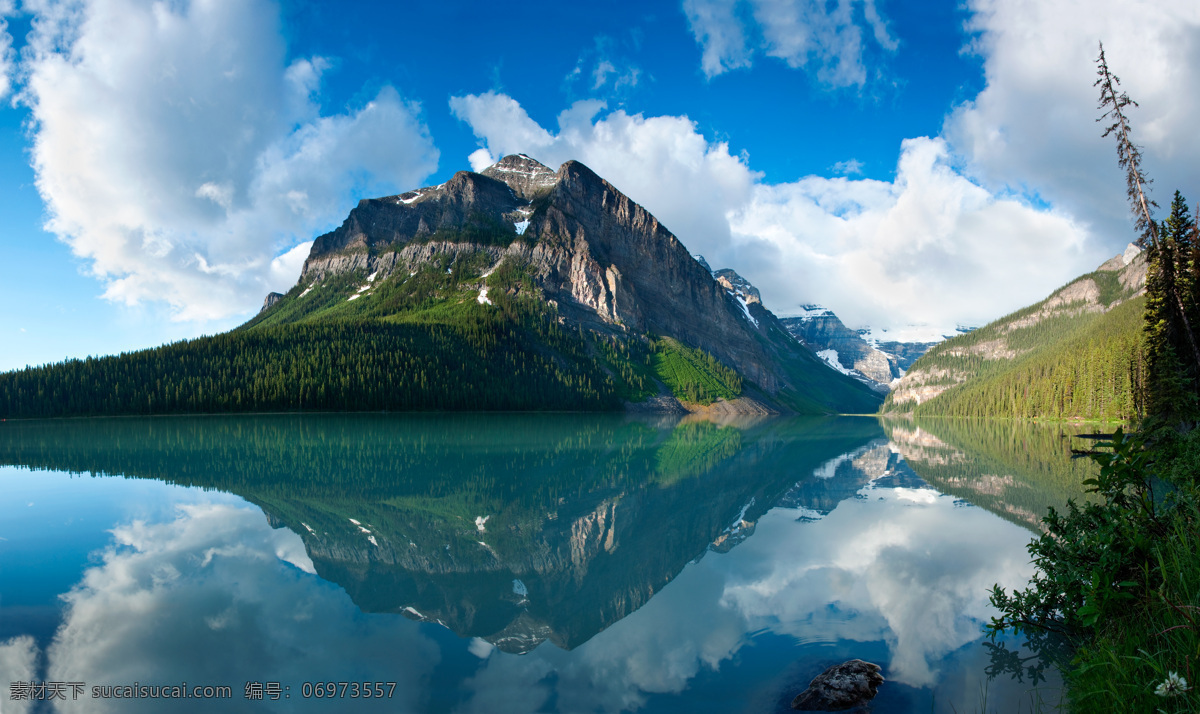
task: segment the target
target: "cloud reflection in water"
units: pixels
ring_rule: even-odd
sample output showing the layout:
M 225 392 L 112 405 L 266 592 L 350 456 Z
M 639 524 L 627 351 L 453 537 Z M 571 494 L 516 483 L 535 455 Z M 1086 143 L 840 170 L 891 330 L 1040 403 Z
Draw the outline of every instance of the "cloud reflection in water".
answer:
M 64 620 L 48 650 L 47 681 L 83 681 L 89 684 L 212 685 L 231 685 L 234 699 L 216 704 L 199 700 L 170 701 L 171 711 L 242 711 L 258 705 L 244 699 L 245 681 L 277 681 L 291 688 L 292 698 L 285 710 L 329 710 L 330 702 L 300 700 L 298 689 L 304 681 L 398 681 L 388 707 L 398 711 L 419 711 L 420 684 L 440 659 L 438 647 L 405 618 L 361 614 L 340 589 L 316 578 L 300 538 L 286 529 L 272 530 L 260 510 L 236 499 L 218 497 L 214 502 L 180 505 L 173 520 L 155 524 L 137 521 L 113 529 L 115 544 L 104 551 L 101 564 L 86 571 L 82 581 L 63 597 L 67 604 Z M 164 702 L 152 700 L 88 700 L 60 703 L 60 711 L 161 711 Z M 353 711 L 359 706 L 379 711 L 372 701 L 338 700 L 337 711 Z

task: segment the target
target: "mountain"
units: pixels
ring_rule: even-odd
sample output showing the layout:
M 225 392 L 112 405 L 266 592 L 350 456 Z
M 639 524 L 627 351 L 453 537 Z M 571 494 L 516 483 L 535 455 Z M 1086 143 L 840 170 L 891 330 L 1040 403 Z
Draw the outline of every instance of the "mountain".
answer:
M 739 298 L 718 282 L 656 218 L 578 161 L 567 161 L 556 172 L 524 155 L 513 155 L 479 173 L 460 171 L 443 184 L 359 202 L 339 228 L 316 238 L 297 284 L 283 295 L 268 295 L 260 314 L 233 332 L 110 358 L 76 361 L 0 375 L 0 416 L 233 411 L 412 409 L 462 410 L 619 409 L 630 402 L 651 409 L 688 408 L 740 412 L 862 413 L 875 410 L 881 398 L 859 382 L 829 370 L 815 354 L 794 340 L 763 303 Z
M 862 335 L 870 330 L 850 331 L 830 310 L 815 306 L 804 306 L 805 314 L 801 316 L 780 318 L 779 322 L 790 334 L 824 361 L 830 369 L 858 380 L 879 393 L 886 394 L 891 385 L 916 358 L 935 342 L 923 343 L 889 342 L 894 353 L 879 349 L 865 340 Z M 695 256 L 697 262 L 710 271 L 717 282 L 748 311 L 750 304 L 762 304 L 761 294 L 755 286 L 732 269 L 711 270 L 703 256 Z
M 1144 254 L 1132 244 L 1124 252 L 1052 293 L 1048 298 L 973 331 L 935 345 L 912 366 L 887 397 L 883 412 L 913 412 L 920 415 L 1029 417 L 1128 420 L 1140 414 L 1142 321 L 1147 263 Z
M 840 372 L 867 380 L 870 385 L 886 393 L 914 362 L 938 341 L 879 340 L 869 327 L 851 331 L 832 311 L 817 305 L 804 305 L 800 315 L 781 318 L 781 322 L 789 332 Z

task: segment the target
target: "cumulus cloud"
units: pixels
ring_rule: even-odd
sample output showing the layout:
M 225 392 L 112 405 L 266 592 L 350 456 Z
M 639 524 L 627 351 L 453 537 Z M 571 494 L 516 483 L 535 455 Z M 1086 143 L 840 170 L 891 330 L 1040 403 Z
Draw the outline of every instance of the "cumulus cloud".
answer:
M 306 681 L 397 681 L 389 706 L 405 712 L 420 709 L 421 684 L 440 660 L 438 646 L 420 633 L 418 624 L 397 616 L 364 616 L 341 589 L 317 579 L 300 537 L 285 529 L 271 529 L 260 510 L 231 498 L 181 505 L 173 517 L 161 522 L 134 521 L 113 529 L 114 545 L 102 552 L 99 564 L 85 571 L 82 581 L 63 597 L 66 607 L 63 621 L 46 653 L 49 681 L 84 681 L 92 684 L 179 683 L 232 686 L 234 699 L 242 700 L 243 681 L 277 681 L 292 688 L 291 706 L 307 711 L 328 708 L 319 700 L 299 699 L 299 685 Z M 60 711 L 158 711 L 162 705 L 154 700 L 87 700 L 60 702 Z M 211 701 L 179 700 L 172 707 L 178 711 L 211 711 Z M 345 711 L 376 710 L 368 700 L 346 700 L 339 705 Z
M 1158 200 L 1165 206 L 1176 188 L 1193 200 L 1200 199 L 1200 178 L 1194 169 L 1200 162 L 1200 137 L 1192 128 L 1200 107 L 1200 96 L 1187 88 L 1200 86 L 1200 5 L 1190 0 L 970 0 L 968 29 L 976 36 L 971 48 L 983 58 L 987 87 L 948 117 L 944 133 L 956 151 L 969 159 L 969 170 L 991 188 L 1010 187 L 1035 193 L 1084 223 L 1113 254 L 1133 237 L 1113 140 L 1101 138 L 1103 127 L 1096 123 L 1098 90 L 1092 86 L 1099 41 L 1103 41 L 1111 70 L 1122 79 L 1122 88 L 1141 105 L 1130 109 L 1135 141 L 1144 148 L 1145 168 L 1154 179 Z
M 1018 200 L 994 195 L 955 171 L 944 140 L 921 138 L 903 141 L 895 179 L 889 182 L 808 177 L 793 183 L 758 187 L 752 200 L 729 215 L 745 274 L 759 276 L 756 284 L 767 294 L 783 298 L 774 303 L 784 314 L 799 304 L 788 292 L 813 295 L 813 301 L 828 304 L 849 324 L 897 328 L 907 323 L 949 326 L 956 324 L 978 325 L 1044 297 L 1049 290 L 1094 267 L 1101 258 L 1087 249 L 1085 229 L 1060 211 L 1035 209 Z M 807 288 L 791 287 L 798 281 Z
M 767 184 L 746 155 L 733 155 L 726 143 L 709 141 L 687 117 L 631 115 L 622 110 L 605 113 L 606 104 L 593 100 L 576 102 L 558 116 L 558 133 L 551 133 L 533 121 L 514 98 L 492 92 L 452 98 L 452 111 L 472 128 L 484 147 L 471 156 L 472 165 L 484 165 L 505 154 L 524 152 L 553 167 L 569 159 L 579 159 L 651 211 L 695 253 L 703 254 L 714 267 L 733 267 L 761 289 L 766 306 L 785 316 L 807 303 L 824 303 L 851 325 L 893 328 L 922 323 L 945 331 L 957 324 L 981 324 L 1044 297 L 1049 291 L 1110 257 L 1089 242 L 1086 229 L 1062 211 L 1038 208 L 1013 195 L 993 192 L 962 174 L 944 139 L 914 138 L 901 144 L 894 181 L 810 176 L 782 184 Z
M 818 0 L 685 0 L 683 6 L 691 31 L 702 49 L 702 70 L 710 78 L 731 70 L 750 66 L 758 52 L 782 60 L 790 67 L 809 69 L 822 84 L 832 87 L 863 86 L 868 80 L 867 57 L 871 48 L 891 52 L 899 47 L 873 0 L 840 0 L 833 4 Z M 872 47 L 863 35 L 868 29 Z
M 50 212 L 47 228 L 62 238 L 105 284 L 105 297 L 129 304 L 161 300 L 170 304 L 177 320 L 208 320 L 243 313 L 256 306 L 264 292 L 288 288 L 298 275 L 297 245 L 344 216 L 356 191 L 382 192 L 419 183 L 435 169 L 438 156 L 416 106 L 387 86 L 363 106 L 335 115 L 322 115 L 316 97 L 328 60 L 318 57 L 287 60 L 276 6 L 264 0 L 237 3 L 40 0 L 28 3 L 34 26 L 23 60 L 21 98 L 31 109 L 33 136 L 32 156 L 39 190 Z

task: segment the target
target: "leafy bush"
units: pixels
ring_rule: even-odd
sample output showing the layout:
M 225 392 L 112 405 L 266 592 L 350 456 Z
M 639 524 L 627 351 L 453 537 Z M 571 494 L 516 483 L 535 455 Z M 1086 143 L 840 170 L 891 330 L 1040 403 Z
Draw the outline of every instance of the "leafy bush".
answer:
M 1079 711 L 1108 710 L 1118 701 L 1122 711 L 1193 711 L 1193 693 L 1177 687 L 1172 695 L 1164 685 L 1173 671 L 1189 679 L 1196 675 L 1200 644 L 1200 564 L 1195 555 L 1200 545 L 1200 508 L 1197 504 L 1196 481 L 1200 473 L 1200 430 L 1184 435 L 1159 431 L 1126 436 L 1119 428 L 1106 446 L 1111 450 L 1091 455 L 1101 466 L 1099 477 L 1083 482 L 1103 500 L 1080 507 L 1069 501 L 1066 515 L 1051 511 L 1044 521 L 1048 532 L 1028 546 L 1038 570 L 1027 589 L 1009 593 L 997 585 L 990 600 L 1002 612 L 988 627 L 993 636 L 1003 631 L 1062 634 L 1074 648 L 1069 661 L 1058 655 L 1068 682 L 1071 706 Z

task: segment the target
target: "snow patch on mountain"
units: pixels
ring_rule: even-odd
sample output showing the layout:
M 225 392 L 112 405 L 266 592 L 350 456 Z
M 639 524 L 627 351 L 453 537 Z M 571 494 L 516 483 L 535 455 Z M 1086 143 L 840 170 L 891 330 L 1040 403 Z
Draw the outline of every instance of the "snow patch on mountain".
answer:
M 847 369 L 840 364 L 838 357 L 838 352 L 833 349 L 825 349 L 815 353 L 832 368 L 839 372 L 848 376 L 857 376 L 857 373 Z
M 932 325 L 910 325 L 902 327 L 886 328 L 876 328 L 868 327 L 857 330 L 864 340 L 876 347 L 880 343 L 894 342 L 911 343 L 935 343 L 971 331 L 974 327 L 958 326 L 951 327 Z
M 786 317 L 794 317 L 802 319 L 812 319 L 818 317 L 826 317 L 833 316 L 833 312 L 827 308 L 819 305 L 811 304 L 799 306 L 799 311 L 792 315 Z
M 741 296 L 734 294 L 731 290 L 730 294 L 734 296 L 744 313 L 747 320 L 751 322 L 756 327 L 760 326 L 758 320 L 753 317 L 750 312 L 747 301 Z

